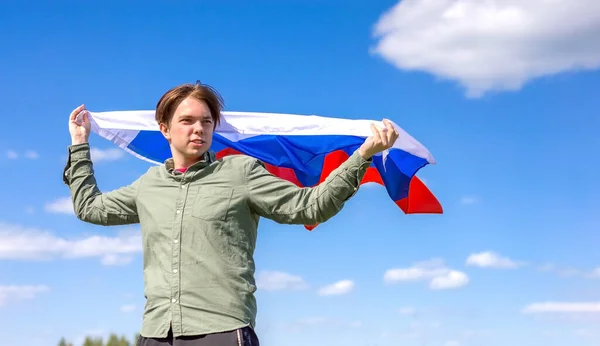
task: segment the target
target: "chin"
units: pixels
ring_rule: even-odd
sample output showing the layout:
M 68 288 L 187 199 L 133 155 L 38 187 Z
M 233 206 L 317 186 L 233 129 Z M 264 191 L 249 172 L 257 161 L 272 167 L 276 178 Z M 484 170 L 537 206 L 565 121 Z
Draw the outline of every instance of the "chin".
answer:
M 208 151 L 208 147 L 202 146 L 204 147 L 199 148 L 195 148 L 193 149 L 188 151 L 188 154 L 191 156 L 201 156 L 206 152 Z

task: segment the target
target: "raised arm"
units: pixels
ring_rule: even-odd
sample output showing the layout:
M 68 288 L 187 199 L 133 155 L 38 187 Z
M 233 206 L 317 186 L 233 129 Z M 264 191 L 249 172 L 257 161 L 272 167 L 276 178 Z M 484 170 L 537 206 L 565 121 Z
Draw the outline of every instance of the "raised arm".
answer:
M 79 120 L 77 116 L 85 109 L 83 105 L 72 111 L 69 120 L 69 128 L 72 139 L 72 144 L 69 148 L 69 154 L 68 161 L 63 173 L 63 181 L 69 186 L 75 214 L 83 221 L 100 225 L 119 225 L 139 223 L 136 204 L 136 199 L 141 183 L 141 178 L 130 185 L 103 194 L 97 186 L 90 154 L 90 148 L 88 142 L 91 125 L 86 112 Z
M 312 225 L 326 221 L 341 211 L 346 201 L 356 193 L 367 169 L 371 165 L 373 155 L 389 148 L 393 145 L 398 136 L 397 132 L 390 123 L 384 120 L 385 128 L 381 129 L 372 124 L 373 135 L 366 140 L 345 162 L 336 169 L 320 184 L 314 187 L 301 188 L 290 182 L 279 178 L 268 172 L 262 163 L 256 160 L 250 160 L 246 169 L 248 196 L 250 207 L 259 215 L 273 220 L 279 223 Z
M 328 176 L 325 181 L 314 187 L 301 188 L 286 180 L 279 178 L 268 172 L 261 162 L 257 160 L 250 161 L 247 171 L 248 180 L 247 186 L 251 208 L 260 216 L 271 219 L 279 223 L 288 224 L 300 224 L 311 225 L 324 222 L 338 213 L 343 207 L 345 203 L 358 189 L 361 180 L 370 164 L 371 160 L 365 160 L 356 152 Z

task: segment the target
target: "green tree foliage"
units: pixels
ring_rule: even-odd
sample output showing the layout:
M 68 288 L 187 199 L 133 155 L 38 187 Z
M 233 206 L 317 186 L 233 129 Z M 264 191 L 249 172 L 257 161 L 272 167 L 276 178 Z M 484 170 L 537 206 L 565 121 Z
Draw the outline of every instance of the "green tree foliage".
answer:
M 139 334 L 135 334 L 134 337 L 133 342 L 129 341 L 125 336 L 119 336 L 113 333 L 109 335 L 109 336 L 105 343 L 101 337 L 96 337 L 86 336 L 82 346 L 132 346 L 136 345 Z M 57 346 L 73 346 L 72 342 L 68 342 L 65 338 L 61 338 Z
M 111 334 L 106 344 L 106 346 L 120 346 L 120 341 L 116 334 Z
M 83 346 L 105 346 L 101 337 L 95 337 L 87 336 L 84 341 Z

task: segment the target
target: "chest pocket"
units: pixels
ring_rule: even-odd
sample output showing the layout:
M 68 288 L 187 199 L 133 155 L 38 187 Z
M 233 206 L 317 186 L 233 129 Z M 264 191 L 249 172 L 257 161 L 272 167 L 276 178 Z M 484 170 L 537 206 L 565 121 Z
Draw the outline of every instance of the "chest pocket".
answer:
M 198 189 L 197 194 L 193 203 L 192 212 L 192 216 L 207 221 L 225 221 L 229 210 L 233 194 L 233 189 L 225 187 L 210 187 L 200 186 Z

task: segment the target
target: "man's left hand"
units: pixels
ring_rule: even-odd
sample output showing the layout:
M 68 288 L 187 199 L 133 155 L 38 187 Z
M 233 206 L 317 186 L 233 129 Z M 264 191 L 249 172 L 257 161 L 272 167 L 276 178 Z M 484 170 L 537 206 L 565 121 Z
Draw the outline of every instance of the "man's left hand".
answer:
M 387 119 L 383 119 L 384 128 L 380 128 L 371 123 L 372 136 L 368 137 L 359 149 L 359 154 L 365 159 L 369 159 L 374 155 L 387 149 L 391 148 L 394 144 L 399 135 L 397 131 L 393 126 Z

